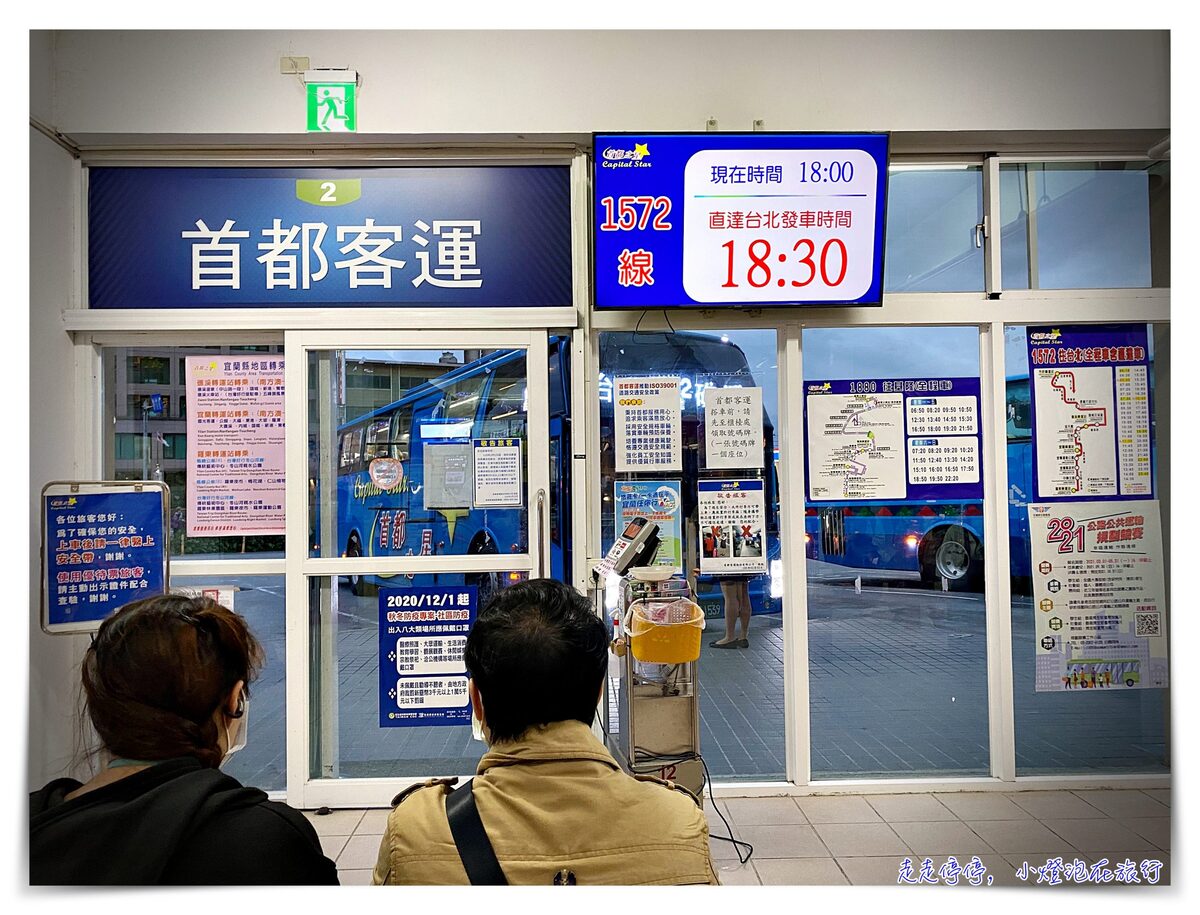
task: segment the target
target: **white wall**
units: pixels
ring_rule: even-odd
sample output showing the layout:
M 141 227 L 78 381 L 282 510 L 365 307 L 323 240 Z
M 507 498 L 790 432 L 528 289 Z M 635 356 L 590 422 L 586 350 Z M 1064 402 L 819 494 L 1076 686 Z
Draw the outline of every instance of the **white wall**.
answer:
M 76 479 L 74 431 L 79 427 L 74 379 L 74 350 L 70 336 L 62 328 L 62 311 L 76 301 L 79 275 L 74 237 L 78 219 L 77 192 L 81 180 L 79 163 L 57 144 L 30 129 L 30 353 L 29 376 L 30 391 L 29 594 L 29 656 L 30 672 L 29 781 L 31 788 L 65 772 L 76 748 L 74 718 L 78 688 L 78 665 L 88 641 L 86 636 L 47 636 L 40 630 L 39 521 L 40 489 L 47 481 Z
M 1025 32 L 833 31 L 646 32 L 254 31 L 234 32 L 66 31 L 57 33 L 53 123 L 66 134 L 83 139 L 92 134 L 273 134 L 304 133 L 304 96 L 298 77 L 278 74 L 282 55 L 309 55 L 313 67 L 353 67 L 362 73 L 359 134 L 437 134 L 583 133 L 595 130 L 703 130 L 706 117 L 717 117 L 721 130 L 749 130 L 757 117 L 768 130 L 869 130 L 924 131 L 1094 130 L 1169 127 L 1169 33 L 1164 31 Z

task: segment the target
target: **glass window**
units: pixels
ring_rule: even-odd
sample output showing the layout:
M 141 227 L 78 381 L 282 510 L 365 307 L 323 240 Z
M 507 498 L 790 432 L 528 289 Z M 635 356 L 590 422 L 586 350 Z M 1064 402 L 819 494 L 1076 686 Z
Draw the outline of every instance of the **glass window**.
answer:
M 1133 288 L 1169 285 L 1169 162 L 1033 162 L 1000 165 L 1002 285 L 1006 289 Z
M 442 351 L 405 350 L 324 351 L 309 353 L 310 452 L 314 456 L 310 521 L 314 556 L 475 555 L 526 551 L 528 512 L 524 506 L 475 508 L 472 438 L 503 437 L 526 441 L 526 361 L 524 349 Z M 338 366 L 353 367 L 358 374 L 417 380 L 411 389 L 396 391 L 392 400 L 361 413 L 350 388 L 337 385 Z M 384 488 L 371 472 L 370 462 L 385 455 L 401 460 L 400 481 Z M 355 579 L 355 594 L 365 594 L 381 582 L 372 576 Z M 490 587 L 502 578 L 497 572 L 486 579 Z M 527 444 L 521 455 L 527 467 Z
M 772 330 L 654 333 L 604 332 L 600 334 L 600 452 L 602 539 L 605 552 L 635 514 L 645 512 L 678 540 L 680 567 L 706 617 L 699 664 L 700 746 L 713 779 L 784 779 L 786 772 L 783 699 L 783 624 L 780 594 L 769 571 L 779 569 L 782 555 L 775 492 L 778 400 L 776 332 Z M 681 414 L 681 471 L 616 472 L 613 389 L 615 379 L 642 376 L 678 376 Z M 715 392 L 732 388 L 761 388 L 763 439 L 742 468 L 711 469 L 707 447 L 706 408 Z M 701 530 L 700 484 L 735 479 L 763 481 L 765 530 L 712 524 Z M 700 574 L 700 568 L 723 556 L 763 556 L 767 572 L 742 575 Z M 626 734 L 619 719 L 620 695 L 616 681 L 610 684 L 609 737 Z M 713 417 L 714 443 L 733 426 L 731 416 Z M 678 502 L 663 509 L 659 488 L 677 486 Z M 740 642 L 744 632 L 746 646 L 728 649 L 714 647 L 713 642 Z
M 1027 330 L 1024 326 L 1006 327 L 1006 370 L 1008 386 L 1010 440 L 1007 449 L 1015 747 L 1018 776 L 1107 772 L 1169 772 L 1167 733 L 1169 706 L 1167 689 L 1136 688 L 1147 659 L 1128 657 L 1139 650 L 1101 648 L 1077 672 L 1066 668 L 1076 678 L 1059 690 L 1048 689 L 1047 677 L 1038 678 L 1037 656 L 1050 648 L 1039 645 L 1039 618 L 1048 620 L 1047 630 L 1053 630 L 1054 601 L 1034 600 L 1034 568 L 1028 504 L 1037 501 L 1034 446 L 1030 424 L 1014 428 L 1013 408 L 1029 410 L 1030 388 Z M 1161 508 L 1164 534 L 1169 528 L 1169 494 L 1166 489 L 1165 424 L 1169 413 L 1161 409 L 1169 392 L 1169 328 L 1163 327 L 1150 334 L 1150 441 L 1154 492 Z M 1099 686 L 1081 678 L 1099 674 Z M 1118 426 L 1123 406 L 1118 401 L 1116 410 Z M 1091 367 L 1079 370 L 1095 373 L 1105 369 Z M 1110 640 L 1121 644 L 1119 631 Z M 1170 547 L 1164 536 L 1164 551 Z
M 206 594 L 242 616 L 264 650 L 264 663 L 258 677 L 249 684 L 250 702 L 248 739 L 246 746 L 220 768 L 246 785 L 269 791 L 286 790 L 286 734 L 285 580 L 283 575 L 200 577 L 171 575 L 172 590 L 197 595 Z
M 805 328 L 802 339 L 808 465 L 805 516 L 805 552 L 807 559 L 812 779 L 988 774 L 989 763 L 986 636 L 983 578 L 982 424 L 978 415 L 979 335 L 974 327 Z
M 1028 440 L 1032 433 L 1031 406 L 1028 379 L 1017 378 L 1006 381 L 1006 421 L 1007 438 L 1009 442 Z
M 982 291 L 984 287 L 983 247 L 977 245 L 976 226 L 983 221 L 982 168 L 974 165 L 893 165 L 889 167 L 888 184 L 884 286 L 886 292 L 933 292 Z
M 102 350 L 106 445 L 103 468 L 105 479 L 125 480 L 159 478 L 169 484 L 171 497 L 171 548 L 173 557 L 237 558 L 253 554 L 254 558 L 283 557 L 283 535 L 189 536 L 187 532 L 188 484 L 186 404 L 186 359 L 190 356 L 228 356 L 235 348 L 227 346 L 197 347 L 106 347 Z M 143 411 L 143 405 L 151 403 L 156 395 L 162 402 L 162 412 Z M 282 345 L 255 347 L 254 352 L 282 354 Z
M 127 361 L 127 381 L 131 384 L 150 384 L 165 385 L 171 383 L 170 372 L 170 361 L 168 357 L 144 355 L 130 355 Z

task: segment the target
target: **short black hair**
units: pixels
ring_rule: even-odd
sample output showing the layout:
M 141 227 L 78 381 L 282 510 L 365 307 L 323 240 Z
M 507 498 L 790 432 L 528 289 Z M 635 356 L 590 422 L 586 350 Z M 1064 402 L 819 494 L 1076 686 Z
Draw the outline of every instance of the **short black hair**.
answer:
M 609 636 L 605 623 L 597 616 L 588 600 L 568 585 L 551 579 L 533 579 L 513 585 L 495 594 L 481 610 L 465 644 L 464 663 L 484 700 L 484 717 L 493 742 L 517 739 L 530 726 L 575 719 L 589 725 L 595 714 L 601 684 L 606 673 Z

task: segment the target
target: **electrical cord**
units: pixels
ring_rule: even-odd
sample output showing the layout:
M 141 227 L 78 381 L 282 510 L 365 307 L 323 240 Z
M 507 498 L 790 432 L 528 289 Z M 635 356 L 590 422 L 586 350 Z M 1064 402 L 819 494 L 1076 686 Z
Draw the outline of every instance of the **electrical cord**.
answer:
M 639 757 L 669 763 L 679 763 L 697 760 L 701 763 L 704 773 L 704 782 L 701 788 L 701 798 L 707 787 L 709 799 L 729 834 L 725 835 L 715 835 L 710 832 L 710 838 L 733 843 L 740 864 L 748 863 L 753 854 L 754 849 L 752 844 L 733 837 L 731 827 L 715 800 L 712 790 L 711 776 L 702 755 L 698 753 L 670 754 L 661 754 L 652 752 L 639 747 L 633 747 L 633 755 L 635 759 Z M 742 847 L 747 849 L 743 857 Z

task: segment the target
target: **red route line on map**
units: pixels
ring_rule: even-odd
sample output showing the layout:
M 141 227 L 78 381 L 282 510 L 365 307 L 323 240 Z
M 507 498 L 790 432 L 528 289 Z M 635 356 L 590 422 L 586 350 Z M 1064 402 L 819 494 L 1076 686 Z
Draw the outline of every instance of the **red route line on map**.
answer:
M 1076 391 L 1075 377 L 1073 372 L 1055 372 L 1051 379 L 1051 387 L 1059 393 L 1065 405 L 1069 406 L 1081 412 L 1098 412 L 1102 414 L 1099 422 L 1085 423 L 1075 428 L 1073 432 L 1075 448 L 1074 460 L 1075 464 L 1075 492 L 1080 492 L 1082 488 L 1082 475 L 1079 463 L 1079 457 L 1084 453 L 1080 433 L 1086 428 L 1101 428 L 1107 425 L 1107 407 L 1089 407 L 1080 405 L 1078 401 L 1073 398 Z M 1068 398 L 1066 388 L 1058 383 L 1060 377 L 1069 378 L 1071 399 Z

